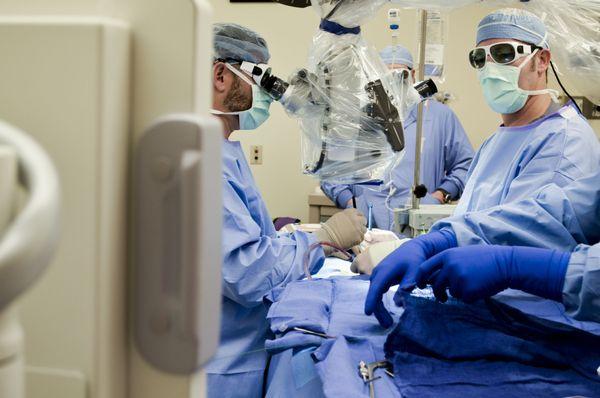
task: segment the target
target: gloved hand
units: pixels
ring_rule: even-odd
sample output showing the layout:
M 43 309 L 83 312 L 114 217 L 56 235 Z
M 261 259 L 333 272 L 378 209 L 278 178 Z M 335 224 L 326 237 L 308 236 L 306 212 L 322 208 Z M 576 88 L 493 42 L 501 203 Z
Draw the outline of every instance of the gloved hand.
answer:
M 384 294 L 388 291 L 390 287 L 399 284 L 401 289 L 411 291 L 416 285 L 415 278 L 419 265 L 429 258 L 442 251 L 457 246 L 456 238 L 452 230 L 442 230 L 419 236 L 406 243 L 386 257 L 373 271 L 370 280 L 370 285 L 365 304 L 365 312 L 368 316 L 374 313 L 380 324 L 386 328 L 391 326 L 393 322 L 392 318 L 384 306 L 382 299 Z
M 361 243 L 367 230 L 366 225 L 367 221 L 363 214 L 355 208 L 344 210 L 335 214 L 323 224 L 321 230 L 315 232 L 317 239 L 322 242 L 332 242 L 345 249 L 349 249 L 352 247 Z M 326 255 L 330 255 L 335 249 L 325 246 L 324 249 Z
M 373 228 L 365 233 L 364 239 L 364 243 L 369 245 L 381 242 L 392 241 L 397 241 L 399 240 L 397 236 L 394 232 L 386 230 L 376 229 L 378 228 Z
M 418 286 L 422 288 L 431 283 L 436 298 L 444 303 L 448 297 L 446 291 L 447 287 L 453 297 L 469 302 L 492 296 L 508 288 L 518 289 L 542 297 L 561 302 L 564 280 L 570 257 L 570 253 L 564 253 L 553 250 L 527 247 L 515 247 L 478 245 L 450 249 L 431 258 L 419 267 L 416 278 Z
M 373 269 L 385 258 L 392 252 L 402 245 L 411 240 L 407 239 L 400 240 L 396 239 L 397 240 L 392 240 L 374 243 L 368 247 L 353 260 L 351 267 L 351 271 L 357 273 L 371 275 Z

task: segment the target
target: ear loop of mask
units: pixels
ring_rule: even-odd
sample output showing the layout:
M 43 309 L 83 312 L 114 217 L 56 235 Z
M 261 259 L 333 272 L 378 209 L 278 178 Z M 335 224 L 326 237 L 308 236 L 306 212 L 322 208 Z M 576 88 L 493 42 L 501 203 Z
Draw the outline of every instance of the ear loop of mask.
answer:
M 562 83 L 559 77 L 556 69 L 554 63 L 550 60 L 550 65 L 558 84 L 565 94 L 571 101 L 579 112 L 581 114 L 583 114 L 582 110 L 574 99 L 571 95 L 566 89 Z M 555 90 L 550 90 L 549 93 L 555 103 L 559 102 L 558 98 L 559 92 Z M 547 44 L 548 33 L 547 31 L 544 37 L 538 46 L 543 46 L 543 44 Z M 528 31 L 532 34 L 534 32 Z M 544 18 L 545 20 L 545 15 Z
M 551 60 L 550 64 L 554 75 L 559 85 L 565 94 L 571 101 L 577 109 L 581 115 L 583 113 L 581 109 L 575 100 L 571 95 L 566 89 L 560 79 L 558 75 L 558 73 L 553 62 Z
M 556 90 L 546 88 L 542 90 L 525 90 L 519 87 L 520 90 L 529 95 L 539 95 L 548 94 L 551 98 L 554 103 L 558 103 L 559 102 L 558 98 L 559 94 Z M 519 69 L 519 73 L 530 61 L 532 61 L 535 56 L 539 51 L 539 49 L 535 49 L 535 51 L 527 57 L 523 63 L 517 67 Z
M 226 68 L 243 80 L 245 82 L 251 86 L 255 85 L 254 84 L 251 80 L 240 71 L 239 70 L 228 63 L 225 63 Z M 247 110 L 232 112 L 225 112 L 214 109 L 209 110 L 212 114 L 219 115 L 239 115 L 247 111 L 249 110 Z
M 247 83 L 248 85 L 253 86 L 254 84 L 244 73 L 239 70 L 228 63 L 225 63 L 225 65 L 231 72 L 235 74 Z

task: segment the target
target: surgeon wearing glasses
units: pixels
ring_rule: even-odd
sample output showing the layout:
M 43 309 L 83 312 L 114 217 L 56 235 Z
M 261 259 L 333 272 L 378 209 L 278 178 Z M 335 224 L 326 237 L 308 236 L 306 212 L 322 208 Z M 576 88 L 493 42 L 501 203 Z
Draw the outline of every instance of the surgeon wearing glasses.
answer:
M 267 63 L 270 57 L 266 41 L 254 31 L 233 23 L 214 24 L 213 101 L 212 113 L 222 122 L 224 136 L 222 154 L 223 158 L 222 171 L 223 209 L 222 283 L 223 288 L 220 345 L 216 355 L 206 368 L 209 397 L 229 398 L 238 397 L 250 398 L 263 396 L 263 381 L 268 359 L 264 346 L 267 335 L 267 309 L 262 299 L 273 289 L 304 277 L 304 260 L 307 255 L 309 272 L 317 272 L 332 249 L 316 247 L 316 243 L 322 241 L 332 242 L 343 248 L 347 249 L 361 242 L 366 231 L 366 218 L 355 209 L 348 209 L 331 217 L 318 232 L 311 234 L 298 231 L 291 234 L 278 234 L 254 180 L 240 143 L 231 139 L 231 135 L 238 130 L 253 131 L 268 119 L 272 98 L 252 81 L 252 76 L 244 71 L 244 66 Z
M 420 265 L 437 254 L 454 247 L 481 244 L 525 246 L 571 251 L 577 243 L 591 243 L 586 240 L 594 231 L 585 231 L 587 223 L 581 223 L 578 215 L 593 212 L 595 203 L 581 199 L 595 197 L 600 169 L 600 145 L 592 128 L 573 104 L 558 105 L 556 92 L 548 88 L 547 75 L 552 56 L 546 28 L 537 16 L 524 10 L 502 9 L 487 16 L 478 24 L 476 47 L 469 54 L 469 61 L 476 71 L 486 102 L 492 110 L 500 114 L 503 123 L 485 142 L 476 154 L 467 177 L 467 183 L 454 216 L 437 223 L 430 232 L 408 242 L 386 257 L 373 271 L 365 308 L 366 315 L 375 314 L 382 326 L 391 327 L 392 320 L 382 302 L 382 296 L 391 286 L 399 285 L 400 290 L 411 291 L 415 286 Z M 431 283 L 440 296 L 447 285 L 442 282 L 444 273 L 437 272 L 421 276 L 420 283 Z M 560 270 L 538 276 L 542 278 L 554 278 L 550 293 L 540 295 L 560 299 Z M 587 182 L 577 187 L 578 203 L 571 203 L 563 189 L 585 176 Z M 554 192 L 554 198 L 546 198 L 542 207 L 537 199 L 541 191 Z M 528 271 L 544 273 L 543 268 L 531 264 Z

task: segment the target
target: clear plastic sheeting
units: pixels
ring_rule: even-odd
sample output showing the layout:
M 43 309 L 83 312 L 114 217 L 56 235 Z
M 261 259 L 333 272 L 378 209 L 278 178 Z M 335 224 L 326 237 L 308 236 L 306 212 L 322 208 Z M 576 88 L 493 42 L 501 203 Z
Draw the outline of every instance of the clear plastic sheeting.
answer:
M 543 20 L 548 31 L 548 39 L 555 62 L 568 84 L 575 88 L 578 94 L 583 95 L 596 104 L 600 104 L 600 0 L 530 0 L 525 2 L 517 0 L 390 0 L 390 3 L 402 8 L 440 9 L 451 10 L 474 4 L 480 4 L 493 7 L 516 7 L 525 9 L 534 13 Z
M 382 179 L 401 159 L 404 146 L 404 135 L 402 122 L 410 110 L 421 98 L 411 83 L 407 73 L 401 74 L 389 70 L 382 61 L 376 49 L 368 44 L 360 34 L 335 34 L 320 29 L 314 37 L 309 54 L 308 67 L 296 72 L 289 80 L 290 85 L 280 101 L 290 116 L 297 118 L 303 132 L 302 147 L 303 172 L 318 177 L 323 182 L 351 184 Z M 364 0 L 347 2 L 314 1 L 313 7 L 321 17 L 347 28 L 357 27 L 376 12 L 387 0 Z
M 436 9 L 440 8 L 445 9 L 452 9 L 480 3 L 484 2 L 486 0 L 389 0 L 389 2 L 395 5 L 405 8 L 432 9 Z M 514 3 L 519 2 L 515 0 Z
M 297 118 L 303 132 L 302 147 L 303 171 L 325 182 L 350 184 L 383 179 L 400 161 L 404 146 L 403 121 L 410 108 L 420 100 L 420 96 L 401 75 L 388 70 L 374 48 L 370 46 L 358 32 L 360 25 L 370 18 L 385 4 L 444 11 L 475 4 L 496 7 L 512 7 L 523 8 L 537 14 L 546 24 L 552 52 L 559 70 L 569 74 L 565 78 L 579 93 L 600 104 L 600 2 L 596 0 L 531 0 L 527 2 L 512 0 L 354 0 L 346 1 L 313 0 L 311 6 L 332 28 L 318 31 L 314 36 L 307 67 L 294 73 L 287 88 L 279 100 L 291 116 Z M 447 30 L 441 18 L 440 23 L 433 26 L 439 33 L 426 43 L 437 49 L 437 56 L 426 56 L 434 69 L 427 74 L 443 81 L 443 50 L 447 37 Z
M 558 67 L 568 84 L 576 89 L 577 93 L 583 95 L 596 104 L 600 106 L 600 1 L 596 0 L 532 0 L 524 7 L 539 16 L 544 22 L 548 31 L 551 52 Z
M 359 26 L 371 17 L 385 4 L 389 4 L 390 0 L 347 0 L 343 1 L 337 0 L 311 0 L 311 6 L 321 18 L 332 21 L 349 28 Z
M 446 39 L 448 36 L 448 16 L 438 10 L 427 12 L 426 38 L 424 74 L 426 78 L 431 78 L 440 83 L 444 83 L 444 71 L 445 57 Z M 418 32 L 421 33 L 421 23 L 419 19 Z M 418 39 L 423 41 L 423 38 Z

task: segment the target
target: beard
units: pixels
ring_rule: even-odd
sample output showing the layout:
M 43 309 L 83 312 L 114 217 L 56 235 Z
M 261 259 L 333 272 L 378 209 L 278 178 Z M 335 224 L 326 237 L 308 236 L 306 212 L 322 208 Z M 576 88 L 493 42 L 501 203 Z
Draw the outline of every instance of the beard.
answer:
M 246 97 L 241 87 L 240 79 L 236 77 L 232 85 L 230 90 L 227 94 L 225 98 L 224 105 L 228 108 L 230 112 L 238 112 L 247 110 L 251 108 L 252 104 L 252 97 Z

